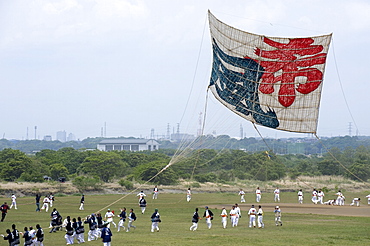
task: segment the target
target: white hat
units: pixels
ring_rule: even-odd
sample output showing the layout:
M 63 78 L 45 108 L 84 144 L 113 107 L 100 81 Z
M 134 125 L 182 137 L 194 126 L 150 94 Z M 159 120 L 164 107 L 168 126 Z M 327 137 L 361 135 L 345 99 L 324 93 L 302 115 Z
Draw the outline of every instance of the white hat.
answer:
M 276 206 L 276 208 L 279 208 L 279 206 Z

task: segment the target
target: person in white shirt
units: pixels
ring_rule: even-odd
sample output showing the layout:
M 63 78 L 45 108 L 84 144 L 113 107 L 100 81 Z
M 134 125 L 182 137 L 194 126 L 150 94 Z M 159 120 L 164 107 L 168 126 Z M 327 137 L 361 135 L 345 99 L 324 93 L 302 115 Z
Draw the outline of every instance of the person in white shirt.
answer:
M 255 205 L 252 205 L 248 213 L 250 219 L 249 226 L 251 228 L 253 224 L 254 229 L 256 226 L 256 217 L 257 211 L 254 206 Z
M 237 211 L 235 210 L 235 206 L 232 206 L 232 209 L 230 210 L 230 214 L 229 212 L 232 227 L 238 226 L 237 225 L 235 222 L 237 214 Z
M 11 199 L 12 199 L 12 203 L 11 204 L 10 209 L 14 206 L 15 209 L 17 209 L 16 197 L 15 194 L 12 194 Z
M 212 225 L 213 216 L 213 212 L 207 208 L 209 207 L 207 206 L 206 205 L 203 217 L 204 217 L 206 218 L 206 222 L 208 229 L 211 229 Z
M 191 198 L 191 191 L 190 186 L 187 191 L 187 202 L 190 202 Z
M 48 196 L 44 196 L 46 197 L 43 199 L 43 205 L 41 209 L 41 210 L 45 209 L 45 212 L 48 212 L 50 200 L 49 200 Z
M 370 205 L 370 194 L 365 197 L 368 198 L 368 205 Z
M 116 224 L 113 220 L 114 215 L 115 216 L 113 212 L 109 209 L 108 209 L 105 215 L 105 218 L 106 222 L 110 223 L 107 226 L 109 228 L 110 228 L 110 224 L 111 222 L 113 224 L 116 229 Z
M 358 198 L 355 198 L 351 201 L 353 202 L 349 205 L 351 206 L 356 205 L 356 206 L 360 206 L 360 200 L 362 199 Z
M 235 225 L 238 226 L 238 223 L 241 217 L 241 212 L 240 208 L 237 203 L 233 206 L 235 206 L 236 216 L 235 221 Z
M 220 215 L 221 217 L 221 222 L 224 229 L 226 229 L 227 223 L 227 219 L 228 215 L 227 217 L 227 212 L 225 208 L 226 207 L 223 207 Z
M 280 191 L 278 187 L 274 190 L 274 201 L 276 202 L 280 202 Z
M 318 203 L 323 204 L 323 200 L 325 195 L 323 191 L 320 189 L 317 194 L 318 202 Z
M 337 195 L 336 204 L 336 205 L 340 206 L 344 205 L 344 197 L 342 193 L 341 194 L 341 190 L 340 190 L 335 194 Z
M 259 187 L 257 187 L 256 192 L 256 202 L 259 203 L 261 199 L 261 191 Z
M 259 205 L 259 208 L 257 212 L 258 220 L 257 219 L 258 224 L 258 228 L 264 228 L 263 217 L 263 213 L 264 215 L 261 205 Z
M 146 194 L 142 191 L 141 191 L 136 195 L 139 196 L 139 200 L 146 196 Z
M 240 188 L 239 194 L 241 201 L 241 203 L 245 203 L 245 193 L 242 188 L 241 190 Z
M 274 211 L 275 215 L 275 225 L 278 226 L 282 226 L 281 215 L 281 211 L 279 207 L 280 206 L 276 206 Z
M 313 189 L 312 194 L 312 201 L 315 205 L 316 204 L 318 203 L 317 194 L 318 194 L 316 190 L 317 189 Z

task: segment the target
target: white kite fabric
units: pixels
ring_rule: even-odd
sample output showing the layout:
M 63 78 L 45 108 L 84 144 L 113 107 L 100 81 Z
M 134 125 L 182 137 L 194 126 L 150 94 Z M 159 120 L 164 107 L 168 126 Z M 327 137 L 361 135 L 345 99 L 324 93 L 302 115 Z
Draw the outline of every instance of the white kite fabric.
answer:
M 215 97 L 228 108 L 245 119 L 262 126 L 291 132 L 316 133 L 321 95 L 326 59 L 332 34 L 321 36 L 298 38 L 267 37 L 246 32 L 224 24 L 209 12 L 209 23 L 213 49 L 213 66 L 209 86 Z

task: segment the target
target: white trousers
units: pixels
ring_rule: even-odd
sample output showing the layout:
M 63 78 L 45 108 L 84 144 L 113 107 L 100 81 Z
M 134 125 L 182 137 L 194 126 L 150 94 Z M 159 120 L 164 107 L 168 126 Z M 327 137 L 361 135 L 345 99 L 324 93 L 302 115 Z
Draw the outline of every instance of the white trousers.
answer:
M 264 228 L 263 217 L 264 216 L 258 216 L 258 221 L 257 219 L 258 223 L 258 228 Z
M 256 202 L 260 202 L 261 198 L 261 194 L 256 194 Z
M 158 223 L 160 222 L 152 222 L 151 231 L 152 232 L 156 231 L 155 230 L 159 231 Z
M 124 220 L 120 220 L 118 224 L 118 227 L 117 231 L 119 232 L 121 227 L 122 227 L 124 231 L 125 228 L 124 223 L 125 221 Z
M 224 229 L 227 227 L 227 217 L 222 217 L 221 222 Z
M 250 218 L 249 227 L 252 227 L 253 224 L 253 227 L 256 227 L 256 216 L 254 215 L 250 215 Z
M 276 201 L 280 202 L 280 198 L 279 194 L 275 194 L 274 200 L 276 203 Z
M 191 231 L 193 231 L 197 230 L 198 227 L 198 223 L 193 222 L 193 224 L 190 228 Z

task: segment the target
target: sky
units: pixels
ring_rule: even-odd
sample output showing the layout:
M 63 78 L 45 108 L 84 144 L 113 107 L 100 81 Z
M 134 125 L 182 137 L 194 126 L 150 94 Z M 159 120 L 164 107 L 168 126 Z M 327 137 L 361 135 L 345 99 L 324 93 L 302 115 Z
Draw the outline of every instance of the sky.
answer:
M 212 54 L 207 15 L 208 9 L 224 23 L 249 32 L 269 36 L 296 37 L 314 36 L 333 33 L 333 38 L 327 61 L 317 132 L 318 136 L 370 135 L 370 129 L 368 108 L 370 104 L 368 71 L 370 51 L 370 2 L 366 0 L 343 1 L 339 0 L 318 1 L 270 0 L 195 0 L 182 1 L 164 0 L 148 1 L 120 0 L 57 0 L 53 1 L 39 0 L 0 1 L 0 136 L 9 139 L 42 139 L 46 135 L 50 135 L 55 139 L 57 130 L 72 133 L 79 139 L 104 136 L 109 137 L 160 137 L 177 131 L 178 125 L 181 133 L 196 134 L 201 125 L 205 125 L 204 134 L 228 135 L 239 138 L 241 126 L 245 137 L 257 137 L 258 133 L 249 122 L 235 115 L 219 103 L 207 90 L 211 68 Z M 285 132 L 258 127 L 264 137 L 280 138 L 287 137 L 307 137 L 307 134 Z

